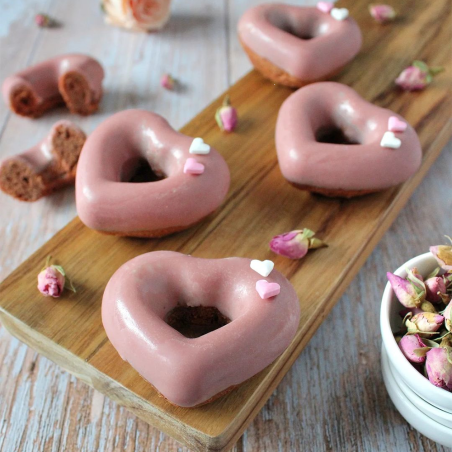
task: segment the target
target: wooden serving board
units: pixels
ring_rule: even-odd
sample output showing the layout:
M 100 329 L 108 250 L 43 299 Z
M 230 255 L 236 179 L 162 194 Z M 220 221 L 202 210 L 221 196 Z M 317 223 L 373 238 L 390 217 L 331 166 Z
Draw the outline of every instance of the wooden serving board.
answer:
M 397 4 L 403 16 L 393 24 L 381 26 L 372 21 L 363 2 L 342 2 L 358 21 L 364 33 L 364 45 L 360 54 L 336 80 L 350 85 L 368 100 L 400 113 L 417 129 L 424 151 L 423 165 L 415 176 L 400 187 L 353 200 L 328 199 L 297 190 L 283 179 L 278 168 L 274 145 L 274 126 L 279 107 L 291 91 L 268 82 L 253 71 L 235 84 L 229 91 L 233 104 L 238 108 L 240 123 L 235 133 L 227 135 L 220 132 L 214 121 L 214 113 L 223 96 L 209 106 L 181 130 L 184 134 L 202 137 L 223 154 L 230 167 L 232 179 L 229 195 L 218 212 L 190 230 L 159 240 L 128 239 L 102 235 L 86 228 L 77 217 L 11 274 L 0 286 L 0 319 L 10 332 L 87 383 L 129 409 L 141 418 L 197 451 L 222 451 L 231 447 L 263 405 L 345 289 L 440 153 L 452 133 L 450 118 L 452 107 L 448 26 L 451 16 L 449 0 L 422 2 L 409 0 Z M 122 361 L 108 340 L 102 325 L 100 311 L 102 294 L 107 281 L 119 266 L 135 256 L 152 250 L 173 250 L 201 257 L 216 258 L 239 256 L 274 260 L 277 269 L 291 280 L 300 298 L 301 320 L 298 332 L 293 342 L 283 355 L 263 371 L 227 395 L 210 404 L 194 409 L 184 409 L 170 405 L 126 363 Z M 312 228 L 330 247 L 311 252 L 302 261 L 294 261 L 272 254 L 268 249 L 268 241 L 276 234 L 304 227 Z M 58 301 L 42 297 L 36 289 L 36 277 L 49 254 L 64 266 L 78 290 L 76 294 L 66 292 Z M 419 93 L 401 92 L 394 88 L 393 79 L 414 59 L 423 59 L 431 65 L 444 65 L 446 69 L 427 90 Z

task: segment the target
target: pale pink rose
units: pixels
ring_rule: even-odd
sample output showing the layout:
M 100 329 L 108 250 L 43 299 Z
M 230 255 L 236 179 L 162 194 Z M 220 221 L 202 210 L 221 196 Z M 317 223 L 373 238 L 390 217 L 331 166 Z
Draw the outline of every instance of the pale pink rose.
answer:
M 63 291 L 65 283 L 65 276 L 58 270 L 54 266 L 50 266 L 42 270 L 38 275 L 38 289 L 44 296 L 59 297 Z

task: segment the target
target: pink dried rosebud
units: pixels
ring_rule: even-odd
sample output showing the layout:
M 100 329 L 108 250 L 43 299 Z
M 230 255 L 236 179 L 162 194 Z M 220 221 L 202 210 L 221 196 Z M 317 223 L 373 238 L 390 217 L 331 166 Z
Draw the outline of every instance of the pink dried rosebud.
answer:
M 400 349 L 406 358 L 410 361 L 414 363 L 422 363 L 426 360 L 425 356 L 419 356 L 413 351 L 420 348 L 428 347 L 423 341 L 421 337 L 417 334 L 412 335 L 406 335 L 402 337 L 398 344 Z
M 421 304 L 422 300 L 422 295 L 419 295 L 411 282 L 401 277 L 387 271 L 387 277 L 396 296 L 401 303 L 403 305 L 408 308 L 416 308 Z
M 35 15 L 35 22 L 38 27 L 43 28 L 49 28 L 53 27 L 57 25 L 57 22 L 49 16 L 45 14 L 39 14 Z
M 321 240 L 314 237 L 315 233 L 305 227 L 303 230 L 296 230 L 275 236 L 270 242 L 270 249 L 274 252 L 280 255 L 293 259 L 299 259 L 304 257 L 307 253 L 309 249 L 314 249 L 328 246 Z
M 370 4 L 369 7 L 369 11 L 372 17 L 379 23 L 385 23 L 395 20 L 396 14 L 394 8 L 388 5 L 382 4 Z
M 65 284 L 65 277 L 64 273 L 60 271 L 57 267 L 52 265 L 52 266 L 47 267 L 40 272 L 38 276 L 38 289 L 44 296 L 59 297 L 63 291 Z
M 169 90 L 173 90 L 176 83 L 175 79 L 169 74 L 164 74 L 161 78 L 161 86 L 166 89 Z
M 428 312 L 425 312 L 414 315 L 411 319 L 406 319 L 406 325 L 408 332 L 413 333 L 433 333 L 438 331 L 444 321 L 444 317 L 439 314 Z
M 231 105 L 229 96 L 226 96 L 221 107 L 216 110 L 215 118 L 218 125 L 222 131 L 230 132 L 234 130 L 237 124 L 238 117 L 237 114 L 237 110 L 233 107 Z
M 437 261 L 441 268 L 447 271 L 452 271 L 452 246 L 446 245 L 439 245 L 437 246 L 431 246 L 430 251 Z
M 439 347 L 437 348 L 432 348 L 426 355 L 426 371 L 430 382 L 436 386 L 452 392 L 452 363 L 449 361 L 451 350 L 447 348 Z
M 402 71 L 395 81 L 396 84 L 404 90 L 411 91 L 424 89 L 433 80 L 433 76 L 444 70 L 443 67 L 429 68 L 427 64 L 421 61 L 414 61 L 412 66 L 408 67 Z
M 41 271 L 38 275 L 38 284 L 37 288 L 44 296 L 59 297 L 63 291 L 65 287 L 74 292 L 76 292 L 76 290 L 71 282 L 68 278 L 69 285 L 66 284 L 66 275 L 64 269 L 59 265 L 49 265 L 51 257 L 48 256 L 45 267 Z
M 426 299 L 433 303 L 438 303 L 443 301 L 443 297 L 447 297 L 446 285 L 442 276 L 437 276 L 429 278 L 425 281 L 426 293 Z

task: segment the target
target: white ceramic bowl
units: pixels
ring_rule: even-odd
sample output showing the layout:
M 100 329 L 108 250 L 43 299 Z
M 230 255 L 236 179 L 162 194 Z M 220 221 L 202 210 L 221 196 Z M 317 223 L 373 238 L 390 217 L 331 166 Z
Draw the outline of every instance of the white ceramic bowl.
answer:
M 452 393 L 446 391 L 433 385 L 424 376 L 419 373 L 405 357 L 400 350 L 396 341 L 393 333 L 399 330 L 402 320 L 398 312 L 404 308 L 397 299 L 389 283 L 387 283 L 382 300 L 380 316 L 380 326 L 384 347 L 387 353 L 394 375 L 397 380 L 402 380 L 406 386 L 427 402 L 435 407 L 452 414 Z M 427 275 L 437 267 L 437 262 L 431 253 L 425 253 L 410 260 L 395 271 L 395 274 L 402 277 L 407 277 L 406 269 L 416 267 L 421 275 Z
M 450 429 L 452 435 L 452 414 L 442 410 L 428 403 L 420 397 L 406 385 L 402 379 L 398 379 L 397 384 L 400 390 L 407 399 L 418 409 L 424 414 L 436 421 L 442 425 Z M 394 370 L 391 363 L 388 360 L 388 366 L 391 371 L 392 375 L 394 375 Z M 382 350 L 382 360 L 385 353 L 387 357 L 387 354 L 383 345 Z
M 396 379 L 391 370 L 390 362 L 384 345 L 382 348 L 382 371 L 384 382 L 390 397 L 395 406 L 400 413 L 414 428 L 427 437 L 446 447 L 452 447 L 452 429 L 448 428 L 437 422 L 425 414 L 409 401 L 400 388 Z

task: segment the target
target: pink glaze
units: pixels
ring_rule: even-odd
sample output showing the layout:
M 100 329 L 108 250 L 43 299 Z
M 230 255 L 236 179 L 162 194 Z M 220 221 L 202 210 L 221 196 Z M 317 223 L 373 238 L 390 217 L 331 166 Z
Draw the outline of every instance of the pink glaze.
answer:
M 167 251 L 156 251 L 139 256 L 129 261 L 117 270 L 108 283 L 104 293 L 102 305 L 102 319 L 108 337 L 122 358 L 127 361 L 162 394 L 172 403 L 180 406 L 191 407 L 200 404 L 233 385 L 239 384 L 256 374 L 276 359 L 290 344 L 298 328 L 300 311 L 297 295 L 288 280 L 274 269 L 266 280 L 281 285 L 281 293 L 270 300 L 262 300 L 254 287 L 261 276 L 250 268 L 250 258 L 203 259 Z M 178 305 L 187 306 L 213 306 L 232 321 L 228 324 L 199 338 L 187 338 L 164 322 L 166 314 Z
M 30 89 L 35 95 L 40 103 L 60 95 L 58 87 L 58 81 L 60 77 L 66 73 L 74 71 L 83 75 L 87 81 L 91 89 L 93 97 L 92 101 L 99 99 L 102 93 L 102 81 L 104 77 L 104 72 L 102 67 L 97 60 L 86 55 L 78 54 L 66 54 L 45 61 L 30 67 L 15 74 L 5 79 L 2 86 L 2 92 L 5 102 L 9 105 L 11 95 L 15 89 L 24 86 Z
M 34 170 L 34 172 L 39 173 L 43 171 L 49 164 L 51 164 L 54 157 L 53 152 L 53 138 L 55 131 L 59 126 L 64 125 L 68 127 L 80 130 L 75 124 L 67 120 L 60 120 L 53 125 L 49 133 L 44 139 L 34 146 L 20 154 L 12 156 L 0 162 L 0 167 L 8 161 L 12 159 L 17 160 L 21 160 Z
M 303 7 L 280 4 L 263 4 L 247 10 L 240 20 L 238 27 L 239 36 L 243 43 L 256 53 L 291 75 L 303 81 L 310 82 L 321 79 L 337 71 L 356 56 L 361 47 L 362 39 L 360 29 L 354 20 L 349 17 L 342 21 L 335 20 L 330 14 L 321 11 L 315 7 Z M 304 39 L 297 36 L 309 36 L 313 39 Z M 285 31 L 290 29 L 293 34 Z
M 330 189 L 357 190 L 378 190 L 393 186 L 405 181 L 414 174 L 421 164 L 422 156 L 421 145 L 414 129 L 409 124 L 404 132 L 394 134 L 402 141 L 399 149 L 381 148 L 380 142 L 388 127 L 388 121 L 391 116 L 395 116 L 400 120 L 404 119 L 387 109 L 380 108 L 364 100 L 350 87 L 334 82 L 320 82 L 303 87 L 288 97 L 279 111 L 276 128 L 276 145 L 280 168 L 285 178 L 294 183 Z M 359 143 L 352 145 L 321 143 L 316 141 L 315 134 L 319 129 L 332 126 L 340 128 L 348 138 Z
M 184 166 L 188 158 L 192 158 L 189 149 L 193 139 L 174 130 L 165 119 L 154 113 L 141 110 L 127 110 L 115 114 L 101 124 L 88 138 L 83 148 L 78 165 L 76 180 L 76 199 L 78 213 L 81 219 L 87 226 L 100 231 L 130 233 L 141 231 L 165 230 L 169 228 L 192 225 L 217 209 L 224 199 L 229 188 L 230 178 L 228 166 L 220 154 L 212 148 L 209 154 L 196 156 L 196 160 L 204 166 L 204 173 L 199 175 L 184 174 Z M 121 179 L 138 157 L 145 158 L 156 173 L 163 173 L 167 178 L 154 182 L 136 183 L 122 182 Z

